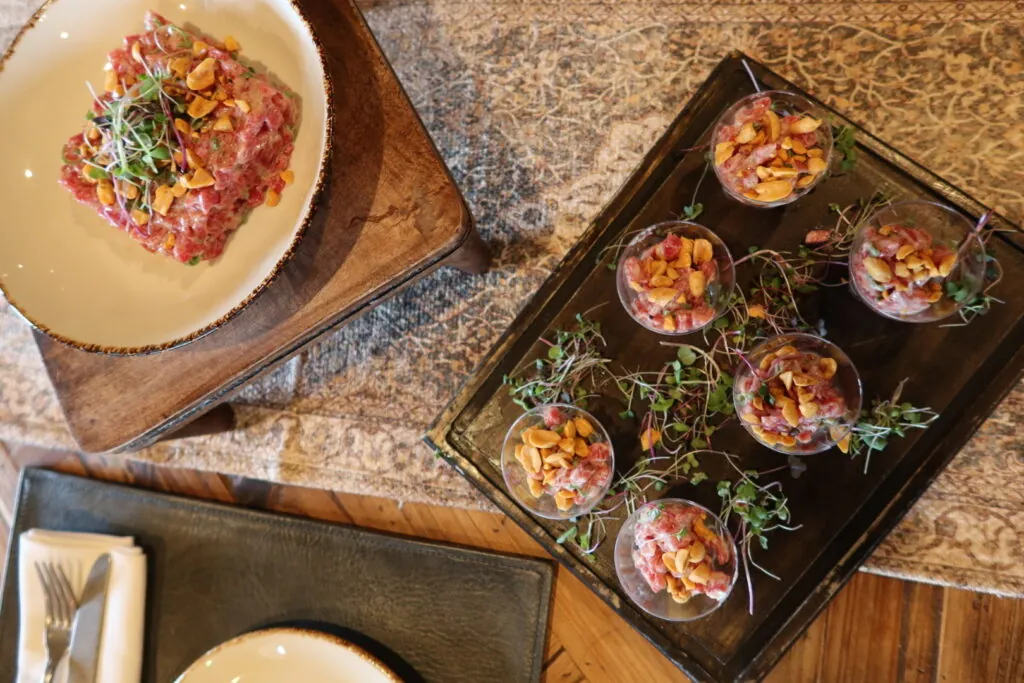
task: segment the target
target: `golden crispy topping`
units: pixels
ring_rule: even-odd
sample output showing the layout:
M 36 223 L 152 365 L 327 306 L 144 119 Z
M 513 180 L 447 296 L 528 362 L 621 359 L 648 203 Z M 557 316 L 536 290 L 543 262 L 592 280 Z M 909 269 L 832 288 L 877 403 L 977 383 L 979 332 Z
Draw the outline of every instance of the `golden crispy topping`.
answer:
M 194 119 L 199 119 L 204 117 L 213 111 L 219 104 L 215 101 L 206 99 L 198 95 L 192 102 L 188 109 L 188 115 Z
M 822 121 L 809 116 L 803 116 L 802 118 L 793 123 L 790 127 L 791 131 L 798 134 L 803 134 L 815 131 L 821 125 Z
M 152 209 L 162 216 L 166 216 L 175 198 L 173 192 L 172 186 L 165 185 L 157 188 L 155 192 L 155 197 L 152 202 Z
M 181 183 L 188 189 L 199 189 L 215 185 L 215 179 L 208 171 L 201 167 L 197 167 L 191 175 Z
M 213 125 L 213 131 L 224 132 L 229 132 L 233 131 L 233 127 L 230 116 L 226 113 L 222 113 Z
M 105 206 L 112 206 L 115 202 L 115 195 L 113 186 L 110 180 L 103 179 L 97 182 L 97 197 L 101 204 Z
M 189 88 L 195 91 L 203 90 L 210 87 L 215 83 L 217 61 L 213 58 L 206 58 L 189 73 L 186 79 L 186 83 Z

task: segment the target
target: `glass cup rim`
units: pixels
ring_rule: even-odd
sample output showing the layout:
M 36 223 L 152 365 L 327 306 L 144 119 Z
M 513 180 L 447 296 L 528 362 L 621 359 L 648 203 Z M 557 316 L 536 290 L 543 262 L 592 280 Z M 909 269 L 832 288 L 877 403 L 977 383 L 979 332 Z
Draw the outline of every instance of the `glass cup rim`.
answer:
M 731 551 L 733 569 L 729 587 L 725 594 L 711 609 L 698 615 L 690 617 L 675 618 L 656 614 L 641 604 L 635 599 L 630 591 L 625 589 L 625 583 L 622 578 L 619 563 L 615 561 L 616 577 L 632 603 L 648 614 L 656 618 L 677 623 L 695 621 L 703 618 L 718 610 L 729 599 L 739 579 L 739 548 L 733 535 L 721 517 L 706 506 L 686 498 L 668 497 L 649 501 L 638 507 L 625 519 L 616 537 L 614 556 L 618 556 L 618 545 L 625 540 L 623 532 L 631 522 L 634 530 L 631 534 L 629 556 L 632 557 L 632 551 L 635 539 L 635 527 L 642 510 L 659 503 L 678 503 L 700 509 L 708 514 L 717 524 L 717 529 L 721 531 L 729 544 Z
M 558 402 L 540 404 L 522 413 L 512 422 L 503 439 L 500 457 L 500 467 L 506 490 L 519 504 L 533 514 L 545 519 L 556 520 L 566 520 L 589 512 L 605 498 L 614 478 L 615 466 L 615 458 L 614 447 L 607 431 L 602 423 L 588 411 L 572 404 Z M 593 502 L 574 511 L 559 511 L 555 514 L 548 514 L 540 511 L 528 501 L 518 495 L 509 481 L 507 470 L 513 463 L 506 458 L 509 442 L 520 423 L 531 417 L 538 417 L 542 420 L 541 410 L 555 408 L 563 409 L 567 412 L 576 412 L 591 422 L 603 437 L 609 449 L 609 463 L 611 470 L 611 475 L 599 495 L 595 495 Z
M 867 219 L 854 236 L 855 241 L 867 230 L 880 222 L 876 218 L 886 212 L 894 212 L 897 208 L 907 206 L 926 206 L 936 209 L 940 209 L 952 216 L 962 219 L 966 225 L 965 232 L 968 239 L 974 242 L 982 257 L 986 259 L 987 255 L 984 243 L 977 234 L 972 233 L 976 224 L 966 215 L 955 207 L 941 202 L 924 199 L 907 199 L 888 204 L 875 210 Z M 926 320 L 915 320 L 895 314 L 878 310 L 861 290 L 852 274 L 849 280 L 849 287 L 857 298 L 874 313 L 883 317 L 899 322 L 915 324 L 925 324 L 937 322 L 944 320 L 954 315 L 970 302 L 968 298 L 958 303 L 947 312 L 937 317 L 930 318 Z M 852 271 L 854 251 L 852 248 L 847 259 L 848 270 Z
M 769 209 L 787 205 L 796 201 L 807 194 L 821 183 L 829 173 L 834 155 L 834 137 L 829 127 L 828 132 L 829 144 L 825 155 L 826 171 L 819 174 L 812 183 L 782 199 L 771 202 L 762 202 L 750 199 L 737 192 L 724 181 L 718 164 L 712 163 L 713 170 L 724 192 L 731 198 L 745 205 L 757 208 Z M 716 120 L 713 126 L 710 144 L 713 152 L 720 129 L 726 125 L 725 118 L 739 110 L 741 104 L 767 96 L 775 96 L 782 95 L 800 100 L 807 105 L 807 111 L 821 112 L 824 126 L 827 122 L 828 112 L 825 107 L 805 96 L 792 91 L 780 89 L 773 89 L 755 92 L 734 101 Z
M 645 329 L 656 334 L 673 337 L 680 337 L 698 332 L 713 324 L 721 316 L 720 312 L 702 326 L 685 331 L 670 332 L 663 330 L 657 330 L 645 324 L 634 315 L 626 299 L 626 288 L 622 266 L 626 258 L 634 255 L 633 251 L 639 243 L 656 234 L 658 230 L 671 230 L 681 227 L 693 227 L 712 242 L 713 250 L 718 246 L 724 253 L 729 272 L 732 276 L 728 288 L 723 289 L 722 296 L 728 298 L 736 288 L 736 272 L 735 261 L 729 248 L 725 241 L 712 230 L 706 226 L 693 221 L 681 219 L 673 219 L 652 224 L 638 231 L 622 249 L 616 269 L 616 289 L 621 305 L 631 319 Z
M 856 406 L 848 406 L 848 409 L 855 407 L 855 415 L 851 420 L 845 421 L 848 433 L 852 433 L 853 427 L 863 407 L 863 385 L 859 371 L 847 353 L 835 343 L 819 335 L 805 332 L 788 332 L 769 337 L 752 348 L 747 355 L 752 358 L 760 352 L 768 345 L 784 339 L 824 345 L 840 354 L 841 360 L 845 360 L 852 372 L 857 392 Z M 759 444 L 780 454 L 804 456 L 818 455 L 834 447 L 839 442 L 830 440 L 827 444 L 815 450 L 802 452 L 797 452 L 767 444 L 758 437 L 744 420 L 738 420 L 748 434 Z M 733 407 L 738 417 L 741 407 L 738 395 L 734 386 L 733 397 Z

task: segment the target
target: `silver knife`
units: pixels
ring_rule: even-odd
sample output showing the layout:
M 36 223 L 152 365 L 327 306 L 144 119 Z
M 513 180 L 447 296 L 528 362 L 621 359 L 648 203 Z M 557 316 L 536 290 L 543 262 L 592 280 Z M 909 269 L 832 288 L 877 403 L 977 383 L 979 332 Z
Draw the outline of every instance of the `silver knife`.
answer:
M 97 670 L 111 561 L 110 554 L 103 554 L 96 560 L 89 573 L 77 610 L 70 648 L 67 683 L 95 683 Z

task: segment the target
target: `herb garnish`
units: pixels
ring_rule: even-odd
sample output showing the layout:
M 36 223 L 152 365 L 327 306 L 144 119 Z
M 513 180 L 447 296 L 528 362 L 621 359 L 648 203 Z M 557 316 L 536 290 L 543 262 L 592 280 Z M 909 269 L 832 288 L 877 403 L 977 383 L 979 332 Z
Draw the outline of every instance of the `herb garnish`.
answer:
M 777 481 L 761 486 L 756 480 L 767 473 L 760 473 L 755 470 L 740 470 L 729 456 L 728 461 L 739 474 L 739 479 L 733 483 L 724 480 L 717 483 L 717 492 L 723 501 L 721 515 L 722 521 L 736 520 L 738 528 L 735 534 L 740 556 L 743 562 L 748 590 L 748 608 L 751 615 L 754 611 L 754 594 L 749 566 L 754 566 L 763 573 L 778 580 L 777 576 L 755 562 L 751 552 L 751 542 L 756 539 L 762 549 L 768 549 L 768 532 L 778 529 L 795 532 L 800 526 L 787 526 L 790 514 L 787 504 L 787 498 L 783 495 L 781 483 Z
M 751 557 L 752 547 L 767 548 L 769 535 L 776 530 L 794 531 L 781 481 L 762 483 L 772 472 L 805 468 L 800 458 L 791 457 L 787 465 L 766 471 L 742 470 L 736 464 L 737 456 L 711 448 L 714 435 L 723 423 L 733 418 L 733 371 L 753 346 L 772 335 L 801 331 L 826 334 L 822 322 L 803 315 L 797 297 L 825 287 L 846 286 L 846 261 L 854 236 L 867 218 L 890 199 L 876 195 L 846 207 L 829 206 L 836 217 L 836 226 L 812 231 L 795 253 L 753 247 L 735 265 L 748 264 L 756 269 L 750 289 L 734 291 L 726 314 L 704 330 L 707 350 L 688 344 L 661 344 L 675 349 L 675 356 L 657 371 L 639 370 L 617 374 L 611 361 L 596 350 L 605 343 L 599 327 L 579 314 L 576 331 L 556 331 L 555 342 L 547 341 L 547 358 L 536 359 L 533 378 L 505 378 L 514 401 L 525 408 L 534 402 L 568 401 L 595 396 L 607 379 L 613 379 L 624 404 L 619 419 L 636 420 L 642 452 L 635 465 L 614 480 L 608 495 L 594 510 L 571 521 L 572 526 L 558 538 L 559 543 L 574 543 L 589 560 L 607 537 L 609 523 L 625 518 L 656 493 L 685 480 L 696 486 L 709 479 L 700 462 L 709 457 L 725 459 L 739 478 L 719 481 L 716 489 L 723 502 L 722 520 L 734 526 L 753 611 L 751 566 L 777 579 Z M 938 418 L 936 411 L 900 400 L 906 379 L 885 399 L 875 399 L 852 430 L 849 451 L 851 457 L 865 456 L 865 473 L 872 455 L 885 449 L 893 437 L 904 437 L 913 429 L 924 429 Z M 853 151 L 853 134 L 840 131 L 836 139 Z M 773 401 L 762 384 L 762 399 Z M 690 206 L 697 212 L 696 193 Z M 617 252 L 625 242 L 609 247 Z
M 607 366 L 610 360 L 601 356 L 598 348 L 606 345 L 599 323 L 588 320 L 583 314 L 577 314 L 575 330 L 556 330 L 554 341 L 540 340 L 547 348 L 545 355 L 523 371 L 504 376 L 503 381 L 507 386 L 515 404 L 527 410 L 539 404 L 561 402 L 573 403 L 584 407 L 587 398 L 610 376 Z
M 938 413 L 928 408 L 919 408 L 908 402 L 900 402 L 901 395 L 908 378 L 899 383 L 890 398 L 883 400 L 875 398 L 870 409 L 864 409 L 852 432 L 850 444 L 850 455 L 855 458 L 861 455 L 865 455 L 864 473 L 867 473 L 872 454 L 884 450 L 893 436 L 905 437 L 908 431 L 915 429 L 925 429 L 938 418 Z
M 847 124 L 839 128 L 833 127 L 834 150 L 841 155 L 840 170 L 845 173 L 851 171 L 855 166 L 858 156 L 856 145 L 855 133 L 852 127 Z

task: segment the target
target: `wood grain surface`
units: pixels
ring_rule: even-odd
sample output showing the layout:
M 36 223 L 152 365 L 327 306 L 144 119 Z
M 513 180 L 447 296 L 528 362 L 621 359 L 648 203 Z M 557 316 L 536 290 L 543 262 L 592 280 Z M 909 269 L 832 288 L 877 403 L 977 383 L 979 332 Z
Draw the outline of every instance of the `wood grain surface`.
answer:
M 766 679 L 770 683 L 1018 683 L 1024 679 L 1024 602 L 859 573 L 824 611 Z M 113 457 L 83 456 L 20 447 L 8 450 L 0 443 L 0 542 L 7 542 L 19 467 L 36 464 L 72 473 L 169 492 L 484 548 L 543 556 L 545 551 L 507 518 L 500 515 L 392 501 L 129 462 Z M 578 683 L 685 682 L 686 677 L 567 571 L 559 567 L 544 676 L 545 683 Z
M 319 335 L 357 315 L 366 308 L 430 271 L 467 243 L 472 253 L 452 263 L 477 272 L 486 267 L 486 250 L 479 240 L 469 241 L 474 225 L 456 185 L 360 14 L 350 0 L 304 3 L 305 9 L 326 50 L 328 68 L 334 87 L 334 151 L 317 211 L 294 256 L 273 284 L 242 313 L 204 338 L 180 348 L 150 356 L 112 357 L 83 352 L 61 345 L 40 334 L 36 337 L 72 433 L 82 450 L 92 452 L 141 447 L 207 409 L 239 385 L 282 360 Z

